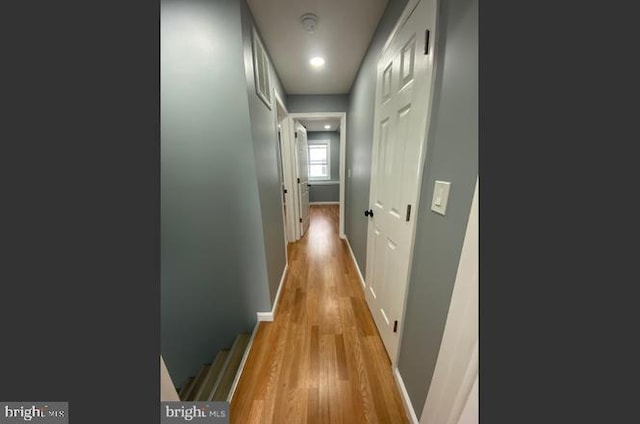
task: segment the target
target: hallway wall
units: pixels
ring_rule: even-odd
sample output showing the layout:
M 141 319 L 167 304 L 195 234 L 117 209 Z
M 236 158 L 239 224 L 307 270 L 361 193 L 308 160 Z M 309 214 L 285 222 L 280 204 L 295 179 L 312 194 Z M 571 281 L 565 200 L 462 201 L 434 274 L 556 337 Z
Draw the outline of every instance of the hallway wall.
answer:
M 213 2 L 182 0 L 162 0 L 160 34 L 161 40 L 161 124 L 160 128 L 161 148 L 161 353 L 175 384 L 180 386 L 221 348 L 229 347 L 239 332 L 251 332 L 256 322 L 256 312 L 270 309 L 260 201 L 255 167 L 249 107 L 246 94 L 241 23 L 241 4 L 236 0 L 220 0 Z
M 275 97 L 272 93 L 271 109 L 257 96 L 256 91 L 253 62 L 252 37 L 252 25 L 254 21 L 249 8 L 245 0 L 240 0 L 242 9 L 242 36 L 246 84 L 246 91 L 248 98 L 255 165 L 255 172 L 258 185 L 263 236 L 267 267 L 270 305 L 274 302 L 286 263 L 284 231 L 281 197 L 281 188 L 278 161 L 280 160 L 277 140 L 276 113 L 276 102 Z M 283 89 L 276 71 L 269 58 L 269 69 L 271 85 L 278 93 L 281 99 L 286 102 Z M 263 311 L 271 310 L 271 306 Z
M 417 416 L 421 416 L 437 360 L 461 253 L 478 171 L 478 115 L 478 0 L 446 0 L 439 3 L 437 46 L 438 64 L 430 131 L 428 135 L 427 156 L 421 189 L 413 263 L 408 290 L 408 297 L 398 367 Z M 430 209 L 435 179 L 452 182 L 445 216 L 437 214 Z
M 300 113 L 323 112 L 347 112 L 349 105 L 349 94 L 339 94 L 337 95 L 287 95 L 287 108 L 289 113 Z
M 345 232 L 363 276 L 366 275 L 366 258 L 367 220 L 363 213 L 369 206 L 369 198 L 371 163 L 371 154 L 373 142 L 373 128 L 375 96 L 377 57 L 406 4 L 408 0 L 389 0 L 388 4 L 361 65 L 351 90 L 347 114 L 346 149 L 345 204 Z

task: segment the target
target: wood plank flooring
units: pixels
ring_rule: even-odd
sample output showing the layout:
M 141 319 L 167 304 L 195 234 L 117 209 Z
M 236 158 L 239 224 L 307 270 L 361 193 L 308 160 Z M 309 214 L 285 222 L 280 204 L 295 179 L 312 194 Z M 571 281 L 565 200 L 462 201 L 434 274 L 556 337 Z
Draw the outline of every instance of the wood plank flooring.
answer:
M 390 362 L 365 301 L 363 290 L 346 244 L 338 235 L 338 205 L 311 206 L 311 223 L 307 233 L 299 242 L 289 244 L 289 271 L 285 280 L 274 321 L 261 323 L 256 333 L 251 351 L 231 404 L 231 422 L 235 424 L 256 423 L 266 424 L 325 423 L 408 423 L 405 411 L 391 371 Z

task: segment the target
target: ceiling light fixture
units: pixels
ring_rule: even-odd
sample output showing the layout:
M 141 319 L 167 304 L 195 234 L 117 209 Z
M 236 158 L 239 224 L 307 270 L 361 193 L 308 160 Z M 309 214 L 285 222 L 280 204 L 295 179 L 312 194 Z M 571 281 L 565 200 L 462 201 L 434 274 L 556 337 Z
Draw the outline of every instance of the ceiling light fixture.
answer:
M 316 57 L 311 58 L 310 63 L 312 66 L 317 67 L 323 66 L 325 63 L 325 59 L 321 57 L 318 56 Z
M 328 125 L 324 125 L 325 130 L 326 129 L 330 129 L 331 127 L 331 126 L 327 124 Z
M 311 13 L 307 13 L 303 15 L 302 15 L 300 19 L 300 20 L 305 31 L 309 33 L 313 33 L 318 23 L 318 18 L 315 14 Z

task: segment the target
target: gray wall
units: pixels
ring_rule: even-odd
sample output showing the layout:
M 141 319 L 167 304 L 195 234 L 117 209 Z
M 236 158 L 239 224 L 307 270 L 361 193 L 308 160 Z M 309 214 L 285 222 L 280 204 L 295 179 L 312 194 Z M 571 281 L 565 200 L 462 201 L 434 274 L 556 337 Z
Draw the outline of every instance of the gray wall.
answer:
M 331 112 L 346 112 L 349 107 L 349 94 L 343 94 L 341 95 L 291 95 L 287 96 L 287 109 L 289 113 Z
M 221 348 L 229 347 L 239 332 L 251 332 L 256 322 L 256 312 L 270 310 L 265 253 L 248 104 L 246 94 L 244 70 L 240 3 L 234 0 L 203 2 L 180 0 L 161 3 L 161 317 L 161 352 L 175 384 L 180 386 Z
M 377 57 L 408 0 L 389 0 L 387 7 L 383 15 L 367 52 L 361 64 L 351 92 L 349 107 L 347 115 L 346 141 L 346 167 L 347 171 L 345 185 L 345 232 L 361 271 L 365 276 L 366 256 L 367 222 L 364 211 L 369 208 L 369 195 L 371 164 L 371 153 L 373 141 L 373 129 Z M 348 176 L 351 169 L 351 177 Z
M 278 288 L 286 263 L 283 216 L 282 215 L 281 187 L 279 171 L 279 163 L 280 157 L 278 151 L 276 117 L 276 100 L 272 92 L 271 109 L 256 95 L 252 48 L 252 15 L 245 1 L 241 0 L 242 10 L 242 30 L 247 93 L 251 120 L 251 129 L 253 140 L 253 149 L 255 157 L 255 168 L 260 198 L 260 208 L 262 223 L 262 229 L 266 254 L 269 290 L 271 305 L 275 300 Z M 271 86 L 279 92 L 280 98 L 284 100 L 283 90 L 277 74 L 270 61 L 269 65 L 270 69 Z
M 339 169 L 340 167 L 340 133 L 337 131 L 325 132 L 308 132 L 307 136 L 308 144 L 313 144 L 314 140 L 330 139 L 330 177 L 331 181 L 339 181 L 340 177 Z M 310 202 L 339 202 L 339 184 L 320 184 L 310 181 Z
M 439 68 L 437 68 L 434 104 L 422 185 L 413 263 L 410 279 L 404 331 L 400 348 L 399 369 L 417 416 L 421 415 L 437 359 L 466 229 L 478 168 L 478 0 L 448 0 L 440 3 L 439 30 Z M 452 182 L 446 217 L 429 210 L 435 179 Z

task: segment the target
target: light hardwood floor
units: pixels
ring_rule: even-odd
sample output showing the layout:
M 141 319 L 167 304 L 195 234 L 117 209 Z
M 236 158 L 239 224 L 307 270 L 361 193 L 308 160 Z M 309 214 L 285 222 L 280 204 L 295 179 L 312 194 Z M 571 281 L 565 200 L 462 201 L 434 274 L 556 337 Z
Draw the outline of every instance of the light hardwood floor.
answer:
M 231 404 L 231 422 L 235 424 L 254 423 L 292 424 L 297 423 L 404 423 L 408 422 L 391 370 L 390 362 L 365 301 L 363 290 L 346 244 L 338 235 L 338 205 L 312 206 L 310 228 L 302 240 L 289 244 L 289 268 L 274 321 L 261 323 L 256 333 L 251 351 Z

